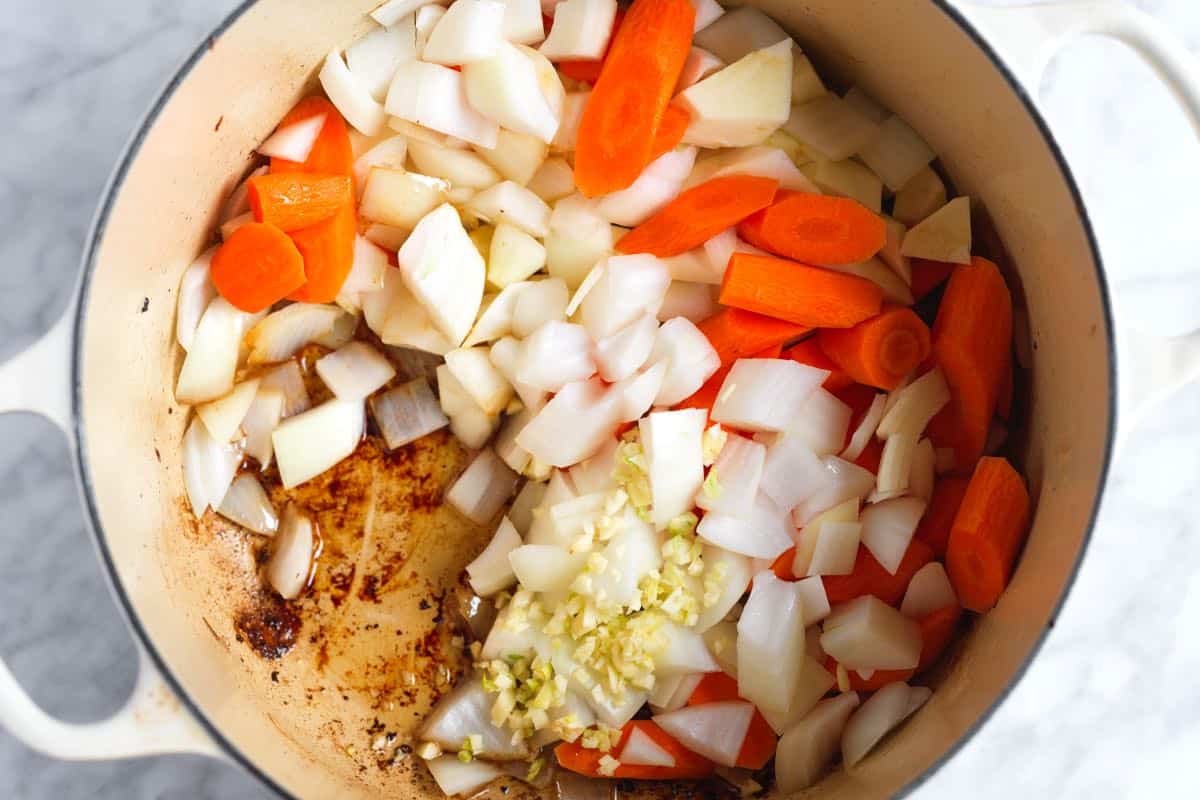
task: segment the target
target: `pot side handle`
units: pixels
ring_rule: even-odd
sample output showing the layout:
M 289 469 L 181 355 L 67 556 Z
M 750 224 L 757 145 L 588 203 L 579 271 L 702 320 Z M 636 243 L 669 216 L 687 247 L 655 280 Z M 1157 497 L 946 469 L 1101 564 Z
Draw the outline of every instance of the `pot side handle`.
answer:
M 0 658 L 0 725 L 28 747 L 50 756 L 70 760 L 107 760 L 168 753 L 188 753 L 222 757 L 221 751 L 177 699 L 147 655 L 139 647 L 139 674 L 134 690 L 123 707 L 106 720 L 84 724 L 67 723 L 48 715 L 24 690 Z M 24 411 L 38 413 L 55 423 L 70 440 L 72 435 L 71 390 L 72 337 L 75 310 L 72 304 L 44 337 L 0 367 L 0 414 Z
M 1023 84 L 1030 96 L 1037 98 L 1043 72 L 1057 51 L 1079 35 L 1099 35 L 1117 39 L 1137 51 L 1176 98 L 1200 137 L 1200 61 L 1166 25 L 1122 0 L 1083 0 L 1011 7 L 983 7 L 967 0 L 951 0 L 958 10 L 994 47 Z M 1119 376 L 1118 421 L 1118 442 L 1131 432 L 1144 412 L 1185 385 L 1200 378 L 1200 332 L 1168 338 L 1148 334 L 1118 323 L 1116 334 Z

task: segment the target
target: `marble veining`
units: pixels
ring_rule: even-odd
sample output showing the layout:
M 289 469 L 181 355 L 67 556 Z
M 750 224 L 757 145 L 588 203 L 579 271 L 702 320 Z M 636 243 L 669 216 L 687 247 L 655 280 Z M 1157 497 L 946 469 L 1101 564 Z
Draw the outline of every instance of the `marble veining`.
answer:
M 1200 514 L 1193 500 L 1200 470 L 1200 385 L 1184 391 L 1152 413 L 1114 464 L 1110 486 L 1083 571 L 1039 659 L 998 713 L 953 761 L 918 790 L 918 798 L 1200 798 L 1200 723 Z M 66 304 L 93 209 L 117 154 L 151 98 L 187 53 L 236 2 L 231 0 L 8 0 L 0 17 L 0 106 L 6 110 L 0 146 L 0 360 L 20 351 L 48 328 Z M 1121 322 L 1173 334 L 1200 325 L 1200 228 L 1195 221 L 1200 149 L 1181 114 L 1134 54 L 1105 39 L 1075 43 L 1051 65 L 1042 88 L 1043 109 L 1080 179 L 1105 256 Z M 76 721 L 98 719 L 120 706 L 132 685 L 137 656 L 85 533 L 65 443 L 47 422 L 29 417 L 0 417 L 0 652 L 32 695 L 51 712 Z M 119 763 L 71 764 L 40 757 L 0 731 L 0 796 L 20 800 L 93 798 L 231 800 L 269 796 L 237 768 L 194 757 L 162 757 Z M 1134 4 L 1163 20 L 1195 50 L 1200 50 L 1200 4 L 1193 0 L 1138 0 Z

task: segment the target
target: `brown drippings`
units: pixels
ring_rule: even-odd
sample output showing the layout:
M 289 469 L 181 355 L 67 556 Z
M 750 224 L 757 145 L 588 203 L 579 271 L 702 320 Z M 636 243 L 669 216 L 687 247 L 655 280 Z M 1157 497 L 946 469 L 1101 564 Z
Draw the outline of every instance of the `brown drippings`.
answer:
M 253 606 L 238 613 L 234 623 L 240 641 L 247 643 L 255 653 L 266 659 L 273 660 L 281 658 L 292 649 L 302 626 L 301 618 L 292 605 L 274 595 L 263 592 L 256 600 Z

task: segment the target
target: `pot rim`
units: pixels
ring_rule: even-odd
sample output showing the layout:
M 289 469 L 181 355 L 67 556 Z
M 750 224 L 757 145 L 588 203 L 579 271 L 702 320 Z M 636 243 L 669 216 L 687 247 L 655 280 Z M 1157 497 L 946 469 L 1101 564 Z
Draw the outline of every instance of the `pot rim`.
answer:
M 88 524 L 114 595 L 137 639 L 165 681 L 189 713 L 230 759 L 282 798 L 295 798 L 222 733 L 177 679 L 140 620 L 131 599 L 121 583 L 101 524 L 88 463 L 82 413 L 82 364 L 84 319 L 97 255 L 115 200 L 148 132 L 167 103 L 212 46 L 213 41 L 242 17 L 258 0 L 243 0 L 196 46 L 161 89 L 128 140 L 103 191 L 83 248 L 71 343 L 71 408 L 76 474 Z M 973 42 L 1001 75 L 1035 123 L 1048 148 L 1069 191 L 1085 233 L 1095 270 L 1105 325 L 1109 409 L 1100 476 L 1079 550 L 1047 623 L 1010 681 L 969 729 L 919 776 L 902 788 L 896 797 L 908 796 L 925 783 L 972 739 L 1015 689 L 1042 648 L 1076 580 L 1093 535 L 1101 501 L 1108 482 L 1114 448 L 1117 413 L 1117 368 L 1114 323 L 1110 293 L 1095 232 L 1074 176 L 1059 145 L 1047 123 L 1023 85 L 976 28 L 947 0 L 928 0 Z

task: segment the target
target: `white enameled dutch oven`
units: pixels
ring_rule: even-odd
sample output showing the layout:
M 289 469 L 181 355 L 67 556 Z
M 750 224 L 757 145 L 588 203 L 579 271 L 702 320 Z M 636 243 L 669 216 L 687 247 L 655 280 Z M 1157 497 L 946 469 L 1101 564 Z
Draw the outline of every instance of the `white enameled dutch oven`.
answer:
M 79 480 L 102 561 L 146 654 L 131 702 L 107 722 L 67 725 L 39 710 L 0 663 L 0 722 L 32 747 L 62 758 L 100 759 L 168 752 L 200 753 L 235 761 L 282 794 L 308 798 L 421 797 L 435 791 L 423 771 L 370 747 L 384 730 L 405 736 L 428 708 L 429 687 L 449 679 L 435 625 L 458 572 L 486 535 L 436 508 L 437 482 L 462 456 L 447 438 L 416 451 L 404 463 L 369 453 L 327 490 L 331 505 L 373 491 L 375 540 L 367 541 L 352 505 L 324 521 L 323 591 L 294 618 L 258 595 L 253 560 L 243 538 L 217 522 L 196 523 L 186 503 L 179 452 L 188 409 L 176 406 L 172 392 L 180 360 L 173 334 L 175 295 L 181 274 L 209 237 L 222 200 L 279 117 L 314 84 L 315 71 L 328 48 L 365 32 L 373 0 L 258 0 L 238 8 L 175 75 L 139 127 L 106 192 L 87 245 L 76 303 L 44 339 L 0 369 L 0 411 L 33 410 L 54 420 L 73 441 Z M 973 627 L 937 678 L 934 698 L 852 776 L 839 771 L 804 796 L 857 799 L 897 795 L 918 784 L 978 728 L 1028 666 L 1076 573 L 1092 526 L 1116 435 L 1117 381 L 1139 393 L 1121 394 L 1122 421 L 1200 366 L 1200 339 L 1186 338 L 1146 347 L 1115 332 L 1097 247 L 1077 186 L 1028 93 L 1055 49 L 1074 34 L 1112 35 L 1141 50 L 1196 119 L 1200 112 L 1200 72 L 1191 56 L 1152 20 L 1121 3 L 1102 0 L 1020 8 L 985 8 L 928 0 L 762 0 L 761 7 L 791 31 L 825 73 L 866 90 L 912 123 L 940 153 L 947 175 L 986 212 L 1004 247 L 1033 346 L 1024 463 L 1037 501 L 1032 533 L 1013 582 L 997 607 Z M 273 646 L 291 650 L 283 659 L 267 659 Z

